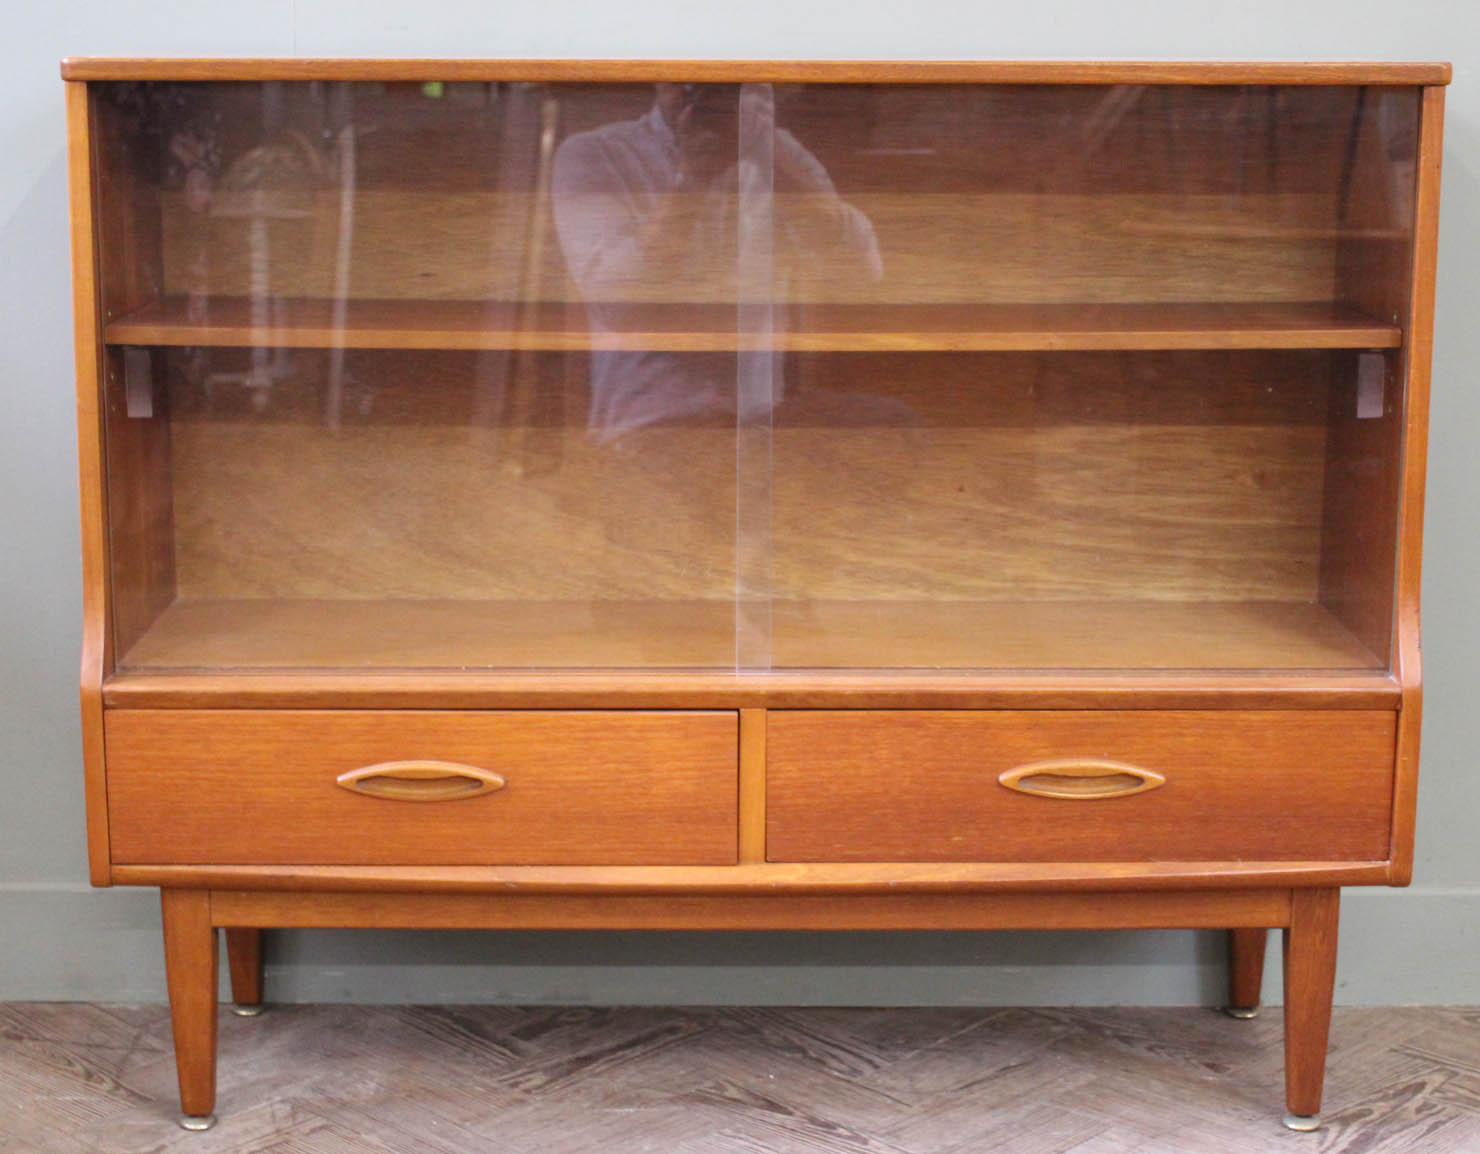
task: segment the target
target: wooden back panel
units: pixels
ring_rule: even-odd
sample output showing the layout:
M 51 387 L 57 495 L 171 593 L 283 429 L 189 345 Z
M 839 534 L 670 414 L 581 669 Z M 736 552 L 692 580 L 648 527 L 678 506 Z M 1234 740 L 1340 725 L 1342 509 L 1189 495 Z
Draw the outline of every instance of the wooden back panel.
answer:
M 1041 359 L 1002 354 L 795 355 L 779 366 L 784 392 L 771 429 L 771 581 L 779 598 L 918 600 L 1130 599 L 1310 601 L 1316 599 L 1329 368 L 1339 353 L 1069 353 Z M 720 407 L 684 422 L 616 433 L 589 428 L 585 354 L 530 356 L 524 370 L 494 354 L 363 354 L 350 362 L 358 390 L 337 433 L 322 426 L 322 359 L 299 353 L 302 378 L 272 393 L 267 411 L 256 413 L 240 388 L 185 380 L 181 353 L 172 378 L 174 551 L 179 595 L 189 599 L 246 597 L 578 599 L 733 598 L 737 555 L 734 416 Z M 503 385 L 520 383 L 537 403 L 512 416 Z
M 164 293 L 454 299 L 734 300 L 745 255 L 739 222 L 776 207 L 765 241 L 773 275 L 749 288 L 800 301 L 1299 301 L 1332 299 L 1341 225 L 1343 164 L 1360 112 L 1356 89 L 1102 86 L 799 85 L 764 89 L 774 110 L 751 116 L 736 86 L 720 86 L 720 113 L 753 125 L 774 147 L 741 146 L 739 169 L 673 190 L 656 135 L 637 124 L 654 107 L 653 85 L 459 85 L 427 97 L 420 85 L 111 85 L 136 112 L 135 150 L 153 151 L 166 176 L 159 200 Z M 608 281 L 570 275 L 572 234 L 554 229 L 564 207 L 593 202 L 594 210 L 641 241 L 645 260 Z M 839 199 L 868 222 L 878 243 L 881 276 L 860 275 L 858 257 L 830 226 Z M 576 136 L 570 158 L 597 140 L 611 171 L 558 161 Z

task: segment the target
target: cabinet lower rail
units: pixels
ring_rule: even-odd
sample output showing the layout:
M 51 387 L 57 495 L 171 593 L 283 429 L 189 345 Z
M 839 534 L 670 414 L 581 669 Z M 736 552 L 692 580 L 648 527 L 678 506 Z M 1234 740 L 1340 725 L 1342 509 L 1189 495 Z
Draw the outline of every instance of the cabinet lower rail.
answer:
M 803 893 L 842 894 L 869 892 L 896 895 L 934 892 L 1133 891 L 1219 890 L 1383 884 L 1390 881 L 1390 861 L 1279 861 L 1074 862 L 1056 863 L 744 863 L 727 866 L 290 866 L 197 864 L 113 865 L 109 879 L 113 884 L 242 891 L 521 894 L 739 894 L 762 897 Z
M 1269 927 L 1289 922 L 1292 889 L 1265 890 L 1104 892 L 1098 893 L 779 893 L 765 894 L 373 893 L 274 892 L 243 890 L 208 890 L 211 924 L 224 927 L 459 929 L 784 930 L 973 930 Z

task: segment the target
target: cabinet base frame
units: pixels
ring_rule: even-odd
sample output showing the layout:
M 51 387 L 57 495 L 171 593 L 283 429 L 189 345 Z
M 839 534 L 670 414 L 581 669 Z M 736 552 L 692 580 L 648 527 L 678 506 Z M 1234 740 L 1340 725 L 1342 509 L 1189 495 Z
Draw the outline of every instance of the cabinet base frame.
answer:
M 443 893 L 207 891 L 213 925 L 224 927 L 433 929 L 862 930 L 1182 929 L 1283 926 L 1289 924 L 1294 890 L 1254 889 L 1202 892 L 1189 890 L 1080 893 L 678 893 Z
M 1080 892 L 856 893 L 538 893 L 293 892 L 231 889 L 169 888 L 161 890 L 166 960 L 182 1109 L 195 1119 L 211 1115 L 215 1105 L 218 929 L 226 928 L 237 993 L 260 999 L 260 928 L 786 930 L 1232 929 L 1236 932 L 1282 927 L 1285 964 L 1286 1108 L 1305 1123 L 1319 1115 L 1334 984 L 1339 888 L 1330 888 Z

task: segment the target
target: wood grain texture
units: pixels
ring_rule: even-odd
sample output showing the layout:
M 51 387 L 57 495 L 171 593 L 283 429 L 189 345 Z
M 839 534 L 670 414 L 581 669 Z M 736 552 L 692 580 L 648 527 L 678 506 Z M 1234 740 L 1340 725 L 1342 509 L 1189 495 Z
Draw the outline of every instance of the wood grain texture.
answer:
M 106 680 L 103 697 L 109 708 L 759 708 L 851 708 L 1332 709 L 1397 709 L 1401 696 L 1400 684 L 1386 671 L 1184 672 L 947 671 L 903 677 L 893 671 L 774 671 L 765 677 L 735 672 L 572 671 L 468 672 L 427 669 L 415 673 L 380 671 L 175 672 L 118 674 Z
M 1386 861 L 1198 861 L 1135 862 L 745 863 L 731 866 L 473 867 L 342 866 L 118 865 L 114 872 L 120 884 L 286 892 L 373 892 L 650 894 L 841 893 L 907 894 L 934 892 L 1074 892 L 1204 890 L 1381 884 L 1386 878 Z
M 1318 1115 L 1321 1109 L 1336 966 L 1340 890 L 1334 889 L 1314 889 L 1293 892 L 1289 924 L 1283 934 L 1284 970 L 1286 1099 L 1289 1112 L 1298 1115 Z
M 734 662 L 734 604 L 719 601 L 615 602 L 264 599 L 176 601 L 121 660 L 126 671 L 185 671 L 451 669 L 722 669 Z M 1138 601 L 867 601 L 781 602 L 774 607 L 773 663 L 776 668 L 859 670 L 1037 669 L 1144 670 L 1188 669 L 1357 670 L 1376 668 L 1376 659 L 1322 608 L 1308 603 Z M 786 686 L 775 683 L 766 692 L 785 693 Z
M 639 601 L 733 599 L 735 583 L 735 452 L 733 428 L 657 428 L 634 431 L 616 444 L 573 429 L 553 431 L 558 468 L 526 473 L 505 428 L 402 425 L 347 426 L 338 436 L 306 424 L 179 422 L 173 431 L 177 585 L 181 599 L 266 598 Z
M 1255 84 L 1448 84 L 1452 71 L 1448 62 L 1287 62 L 1053 61 L 863 61 L 585 60 L 447 59 L 67 57 L 61 61 L 62 77 L 69 80 L 288 81 L 326 80 L 381 82 L 459 81 L 644 82 L 654 81 L 866 83 Z
M 924 360 L 853 366 L 853 392 L 835 392 L 838 369 L 804 368 L 819 381 L 774 414 L 774 593 L 780 599 L 1027 599 L 1316 600 L 1325 460 L 1326 361 L 1222 364 L 1175 360 L 1088 366 L 1071 403 L 1072 368 L 1042 371 L 1038 395 L 1022 372 L 991 358 L 948 373 L 957 412 L 942 412 L 941 390 L 927 391 Z M 582 427 L 471 425 L 465 367 L 436 361 L 410 392 L 388 389 L 375 420 L 330 433 L 289 408 L 259 417 L 230 408 L 179 416 L 172 431 L 176 585 L 183 599 L 262 597 L 626 599 L 733 597 L 737 548 L 733 413 L 714 412 L 703 427 L 649 427 L 610 438 Z M 543 468 L 530 468 L 519 447 L 533 436 L 550 449 Z M 1190 395 L 1197 371 L 1226 375 L 1195 404 Z M 824 487 L 838 499 L 820 508 L 814 494 Z
M 80 673 L 80 698 L 89 873 L 93 885 L 108 885 L 110 860 L 101 689 L 104 677 L 113 670 L 108 585 L 108 554 L 101 353 L 92 158 L 93 147 L 88 90 L 83 83 L 66 84 L 67 154 L 72 273 L 82 568 L 82 635 Z
M 107 349 L 104 356 L 101 386 L 105 428 L 112 641 L 118 653 L 125 652 L 175 596 L 169 407 L 161 358 L 148 352 Z M 93 164 L 97 190 L 96 221 L 101 315 L 107 320 L 145 306 L 157 294 L 162 275 L 161 222 L 158 197 L 165 163 L 157 150 L 138 147 L 129 113 L 101 98 L 92 103 L 97 126 Z
M 124 668 L 224 670 L 299 668 L 380 670 L 400 668 L 501 669 L 639 669 L 734 668 L 734 604 L 726 601 L 514 600 L 261 599 L 177 601 L 124 657 Z
M 1252 1009 L 1260 1007 L 1265 957 L 1269 930 L 1265 928 L 1232 929 L 1229 934 L 1229 990 L 1227 1006 L 1232 1009 Z
M 224 934 L 233 1003 L 240 1007 L 259 1006 L 263 1000 L 263 967 L 262 930 L 255 928 L 227 927 Z
M 204 1116 L 212 1114 L 215 1104 L 218 956 L 218 937 L 212 921 L 211 898 L 208 891 L 169 889 L 161 891 L 165 960 L 181 1109 L 185 1115 Z
M 212 891 L 213 916 L 231 924 L 295 927 L 591 929 L 712 929 L 745 930 L 1207 928 L 1284 923 L 1289 917 L 1291 890 L 1232 889 L 1213 893 L 1178 891 L 1077 893 L 919 894 L 902 903 L 890 895 L 683 894 L 647 895 L 359 893 Z
M 1399 549 L 1396 600 L 1396 670 L 1404 686 L 1403 708 L 1399 720 L 1393 837 L 1393 883 L 1403 885 L 1411 880 L 1416 815 L 1418 766 L 1422 711 L 1422 682 L 1420 624 L 1422 533 L 1428 438 L 1428 428 L 1444 100 L 1443 89 L 1426 88 L 1421 113 L 1412 295 L 1409 305 L 1410 325 L 1405 385 L 1405 449 L 1399 523 Z
M 270 327 L 255 327 L 250 298 L 219 296 L 193 308 L 186 297 L 168 297 L 109 322 L 104 333 L 110 345 L 251 347 L 587 351 L 596 350 L 731 351 L 750 348 L 800 351 L 1017 350 L 1337 348 L 1394 347 L 1400 342 L 1400 330 L 1344 306 L 1295 302 L 1287 304 L 925 305 L 814 305 L 799 313 L 786 327 L 762 336 L 738 329 L 735 307 L 654 303 L 601 313 L 607 327 L 592 327 L 583 311 L 560 302 L 525 305 L 492 301 L 354 300 L 340 309 L 333 299 L 293 299 L 265 317 Z
M 736 857 L 737 717 L 735 713 L 469 712 L 111 712 L 107 718 L 114 862 L 148 863 L 205 861 L 270 864 L 450 864 L 733 863 Z M 503 790 L 441 803 L 415 804 L 352 795 L 335 784 L 338 774 L 373 763 L 427 757 L 479 765 L 508 779 Z
M 1273 601 L 1085 600 L 1005 600 L 997 601 L 821 600 L 777 602 L 774 608 L 774 665 L 781 669 L 1061 669 L 1142 670 L 1165 669 L 1359 669 L 1375 667 L 1374 658 L 1322 609 L 1312 604 Z
M 522 323 L 532 334 L 514 347 L 551 348 L 626 347 L 667 338 L 679 349 L 735 348 L 734 329 L 716 338 L 712 322 L 693 332 L 705 309 L 666 308 L 654 314 L 632 306 L 652 303 L 734 307 L 737 301 L 760 299 L 796 309 L 798 324 L 779 317 L 795 347 L 838 347 L 857 347 L 863 337 L 828 337 L 829 328 L 860 329 L 866 312 L 850 323 L 840 305 L 1193 305 L 1185 319 L 1147 309 L 1139 319 L 1150 330 L 1209 331 L 1222 306 L 1306 306 L 1293 312 L 1251 310 L 1243 315 L 1285 348 L 1292 338 L 1272 335 L 1292 322 L 1316 333 L 1317 342 L 1348 341 L 1338 321 L 1391 343 L 1390 323 L 1364 320 L 1331 305 L 1339 239 L 1339 200 L 1329 192 L 1250 191 L 1224 196 L 1170 192 L 857 190 L 846 202 L 867 221 L 882 256 L 878 278 L 860 269 L 857 251 L 836 243 L 809 243 L 786 224 L 821 212 L 816 194 L 775 193 L 774 252 L 764 284 L 741 283 L 741 255 L 733 240 L 739 206 L 731 191 L 658 193 L 640 219 L 662 221 L 629 269 L 598 283 L 574 281 L 554 226 L 531 227 L 551 215 L 533 192 L 514 190 L 356 189 L 348 269 L 340 273 L 340 191 L 307 182 L 295 191 L 295 207 L 266 224 L 266 241 L 237 214 L 194 212 L 182 191 L 161 191 L 165 297 L 345 298 L 367 302 L 366 318 L 412 317 L 401 338 L 425 348 L 443 315 L 453 317 L 449 347 L 491 347 L 470 330 L 482 301 L 483 324 L 497 334 L 519 323 L 509 307 L 539 285 L 537 301 L 551 302 Z M 923 307 L 885 321 L 881 348 L 911 347 L 939 324 Z M 241 333 L 242 307 L 217 301 L 228 323 L 206 321 L 205 335 Z M 972 342 L 960 312 L 944 312 L 942 331 Z M 590 325 L 565 317 L 557 302 L 587 302 Z M 996 321 L 1011 330 L 1036 314 L 1008 311 Z M 630 229 L 633 222 L 598 204 L 611 229 Z M 329 326 L 310 311 L 304 319 L 318 344 Z M 1086 341 L 1103 341 L 1091 313 Z M 1201 337 L 1164 336 L 1184 348 Z M 415 302 L 448 302 L 445 314 Z M 514 343 L 501 334 L 491 348 Z
M 766 857 L 765 847 L 766 829 L 765 811 L 766 805 L 766 711 L 762 709 L 742 709 L 739 714 L 739 862 L 744 863 L 764 862 Z
M 856 601 L 1005 600 L 1312 601 L 1316 600 L 1325 430 L 1318 426 L 1097 426 L 775 429 L 774 594 L 779 600 Z M 173 429 L 176 589 L 188 601 L 232 599 L 691 600 L 733 597 L 736 548 L 733 430 L 655 428 L 606 445 L 574 430 L 553 433 L 559 468 L 532 476 L 516 467 L 501 429 L 385 425 L 344 431 L 340 437 L 297 424 L 186 422 Z M 820 484 L 834 485 L 840 500 L 821 510 L 813 498 Z
M 1315 601 L 1325 429 L 1318 426 L 1151 426 L 1130 423 L 1027 427 L 774 429 L 776 596 L 781 600 L 1035 600 Z M 824 476 L 836 497 L 821 508 L 815 498 Z
M 776 861 L 1145 861 L 1203 858 L 1386 858 L 1391 818 L 1394 718 L 1392 713 L 1290 713 L 902 712 L 773 711 L 768 718 L 768 855 Z M 1111 799 L 1065 800 L 1032 797 L 1001 787 L 997 776 L 1023 763 L 1073 756 L 1110 758 L 1161 772 L 1168 781 L 1162 788 Z
M 107 441 L 107 484 L 111 577 L 110 583 L 115 653 L 126 654 L 176 597 L 175 526 L 171 464 L 171 426 L 157 359 L 150 357 L 149 384 L 157 406 L 149 419 L 127 416 L 124 351 L 111 348 L 105 352 L 105 394 Z
M 1406 351 L 1382 357 L 1337 358 L 1329 421 L 1321 561 L 1321 600 L 1386 662 L 1392 657 L 1398 509 L 1405 429 L 1404 370 Z M 1343 218 L 1350 228 L 1338 248 L 1337 283 L 1341 298 L 1408 329 L 1411 321 L 1408 299 L 1412 268 L 1419 108 L 1419 90 L 1371 90 L 1361 95 L 1350 130 Z M 1375 411 L 1358 412 L 1359 379 L 1368 372 L 1382 378 Z

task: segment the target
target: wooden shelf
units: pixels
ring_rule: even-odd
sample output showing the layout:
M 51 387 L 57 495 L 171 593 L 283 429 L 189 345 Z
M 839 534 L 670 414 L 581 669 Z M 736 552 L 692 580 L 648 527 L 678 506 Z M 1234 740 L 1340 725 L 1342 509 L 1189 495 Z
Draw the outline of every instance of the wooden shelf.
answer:
M 773 616 L 773 664 L 780 668 L 844 669 L 848 668 L 1132 669 L 1374 669 L 1379 663 L 1372 653 L 1320 604 L 1262 601 L 805 601 L 776 603 Z
M 123 672 L 405 669 L 727 669 L 735 664 L 735 605 L 727 601 L 352 601 L 264 599 L 177 601 L 164 612 L 118 664 Z M 1180 602 L 1156 601 L 1002 602 L 778 602 L 772 610 L 773 666 L 778 669 L 1375 670 L 1381 663 L 1320 605 L 1282 602 Z
M 724 305 L 660 304 L 602 305 L 602 328 L 593 328 L 579 303 L 408 300 L 353 300 L 337 320 L 334 301 L 302 298 L 286 301 L 272 325 L 257 323 L 249 298 L 213 298 L 192 318 L 185 299 L 172 296 L 107 323 L 105 340 L 113 345 L 484 350 L 651 350 L 697 352 L 766 349 L 805 352 L 862 351 L 987 351 L 1368 348 L 1399 347 L 1402 331 L 1345 306 L 1324 303 L 1015 305 L 813 305 L 776 312 L 774 333 L 741 332 L 734 307 Z

